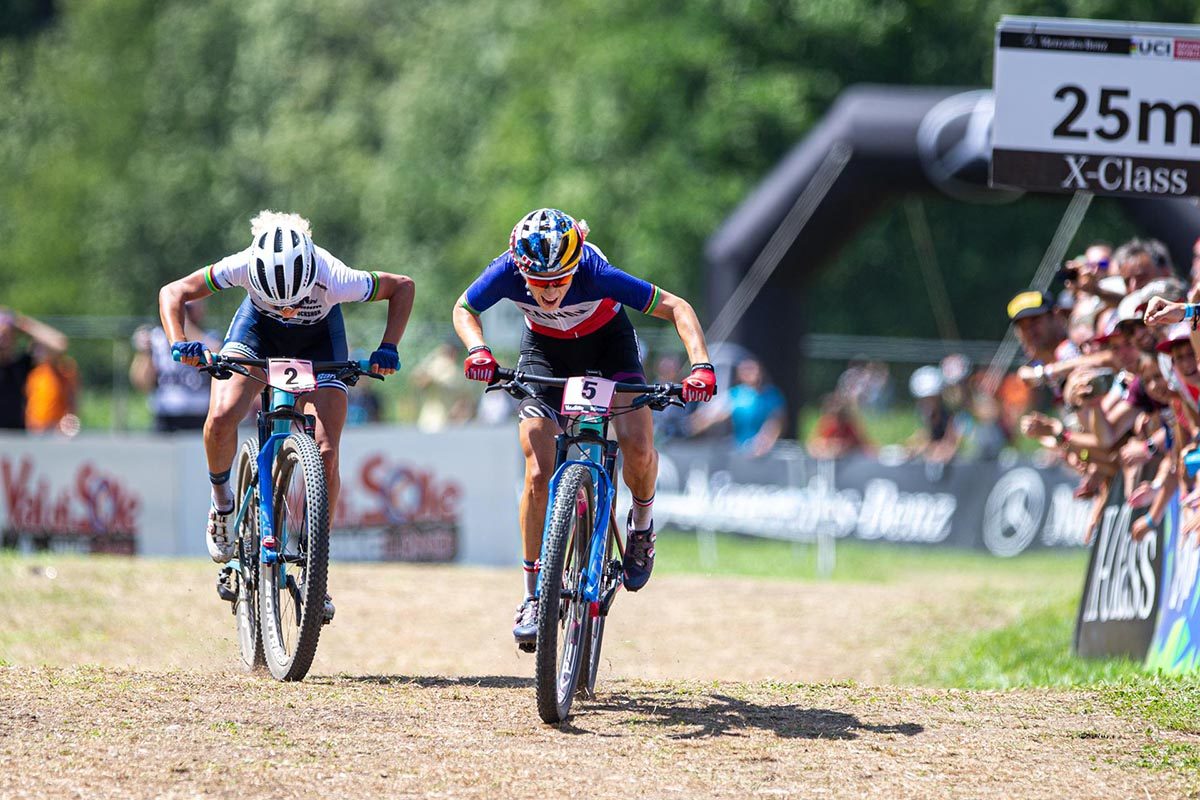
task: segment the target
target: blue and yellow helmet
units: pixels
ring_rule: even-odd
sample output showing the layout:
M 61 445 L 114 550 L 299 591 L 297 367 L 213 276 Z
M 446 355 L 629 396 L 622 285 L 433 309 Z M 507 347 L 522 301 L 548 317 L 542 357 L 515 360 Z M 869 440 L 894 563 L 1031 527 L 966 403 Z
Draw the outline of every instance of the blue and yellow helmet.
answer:
M 550 208 L 543 208 L 531 212 L 521 219 L 513 229 L 510 239 L 510 250 L 517 268 L 523 273 L 533 278 L 555 278 L 569 274 L 577 268 L 582 257 L 584 240 L 587 234 L 586 223 L 576 220 L 561 210 Z

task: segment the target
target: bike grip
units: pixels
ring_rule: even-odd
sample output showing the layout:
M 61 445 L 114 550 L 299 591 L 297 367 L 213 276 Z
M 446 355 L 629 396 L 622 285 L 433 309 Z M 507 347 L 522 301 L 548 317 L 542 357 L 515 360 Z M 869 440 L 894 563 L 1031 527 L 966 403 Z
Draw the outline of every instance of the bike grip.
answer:
M 173 362 L 181 362 L 181 355 L 177 350 L 172 349 L 171 354 Z

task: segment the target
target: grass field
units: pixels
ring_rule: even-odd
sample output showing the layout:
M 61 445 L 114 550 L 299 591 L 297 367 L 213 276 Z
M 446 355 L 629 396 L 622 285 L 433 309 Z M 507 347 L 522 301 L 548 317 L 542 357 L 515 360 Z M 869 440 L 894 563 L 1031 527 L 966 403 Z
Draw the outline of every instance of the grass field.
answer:
M 724 537 L 703 551 L 689 535 L 663 533 L 655 579 L 641 594 L 620 598 L 610 619 L 597 701 L 581 703 L 566 726 L 541 726 L 532 707 L 532 659 L 516 654 L 507 633 L 519 575 L 511 570 L 335 563 L 331 575 L 339 617 L 324 633 L 312 675 L 302 684 L 285 686 L 234 671 L 233 619 L 212 592 L 213 566 L 195 561 L 0 555 L 0 698 L 0 755 L 15 768 L 0 771 L 0 796 L 277 796 L 280 783 L 314 773 L 323 793 L 352 796 L 524 796 L 585 789 L 619 792 L 633 779 L 651 796 L 1016 797 L 1181 797 L 1200 792 L 1200 692 L 1194 680 L 1155 677 L 1124 661 L 1083 662 L 1069 655 L 1075 603 L 1082 583 L 1084 554 L 1037 554 L 1005 561 L 977 554 L 839 543 L 833 577 L 816 579 L 814 553 L 788 544 Z M 166 754 L 148 765 L 138 752 Z M 257 768 L 266 748 L 270 769 Z

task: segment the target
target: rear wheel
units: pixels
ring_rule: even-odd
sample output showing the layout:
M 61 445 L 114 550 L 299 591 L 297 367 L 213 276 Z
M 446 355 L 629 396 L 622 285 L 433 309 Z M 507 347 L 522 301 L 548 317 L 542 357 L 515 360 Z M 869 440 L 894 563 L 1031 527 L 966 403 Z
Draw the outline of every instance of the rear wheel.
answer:
M 552 509 L 542 568 L 538 613 L 536 685 L 539 716 L 546 723 L 556 723 L 566 719 L 576 691 L 589 632 L 588 604 L 581 599 L 594 515 L 594 495 L 591 472 L 583 465 L 572 465 L 565 470 L 559 482 Z
M 291 433 L 281 444 L 276 456 L 272 486 L 278 557 L 272 564 L 260 564 L 260 588 L 263 645 L 267 666 L 277 680 L 300 681 L 306 674 L 315 655 L 323 621 L 328 568 L 329 526 L 327 491 L 323 465 L 316 442 L 305 433 Z
M 235 503 L 244 504 L 246 508 L 234 507 L 241 512 L 241 521 L 235 533 L 239 569 L 233 571 L 234 611 L 242 667 L 248 671 L 256 671 L 265 666 L 259 614 L 258 579 L 259 549 L 259 518 L 256 459 L 258 452 L 258 437 L 251 437 L 242 443 L 236 463 L 234 489 Z

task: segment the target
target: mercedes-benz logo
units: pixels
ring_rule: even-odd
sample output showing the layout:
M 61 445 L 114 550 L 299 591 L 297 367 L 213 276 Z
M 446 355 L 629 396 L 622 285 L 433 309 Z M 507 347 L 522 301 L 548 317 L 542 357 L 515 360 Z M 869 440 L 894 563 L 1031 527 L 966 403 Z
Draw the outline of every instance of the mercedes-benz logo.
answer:
M 1022 466 L 1002 476 L 991 491 L 985 504 L 983 526 L 983 541 L 988 550 L 997 556 L 1010 557 L 1021 553 L 1032 543 L 1042 523 L 1046 502 L 1044 481 L 1036 470 Z
M 917 145 L 918 155 L 929 180 L 942 191 L 955 198 L 971 202 L 1002 203 L 1018 199 L 1024 192 L 1013 189 L 993 189 L 988 186 L 988 172 L 991 157 L 994 110 L 994 94 L 989 90 L 974 90 L 945 97 L 926 113 L 917 131 Z

